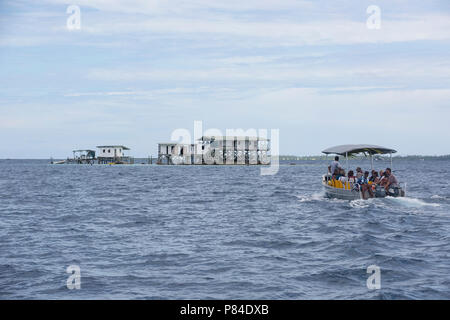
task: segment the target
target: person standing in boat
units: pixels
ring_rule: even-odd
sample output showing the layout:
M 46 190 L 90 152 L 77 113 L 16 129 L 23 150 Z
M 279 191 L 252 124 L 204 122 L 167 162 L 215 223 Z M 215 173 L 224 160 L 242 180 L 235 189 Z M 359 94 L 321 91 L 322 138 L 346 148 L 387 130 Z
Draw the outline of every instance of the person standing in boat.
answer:
M 343 170 L 343 168 L 339 162 L 339 156 L 336 156 L 334 160 L 331 164 L 329 168 L 331 175 L 334 175 L 336 171 L 336 169 L 339 169 L 339 173 L 342 168 Z

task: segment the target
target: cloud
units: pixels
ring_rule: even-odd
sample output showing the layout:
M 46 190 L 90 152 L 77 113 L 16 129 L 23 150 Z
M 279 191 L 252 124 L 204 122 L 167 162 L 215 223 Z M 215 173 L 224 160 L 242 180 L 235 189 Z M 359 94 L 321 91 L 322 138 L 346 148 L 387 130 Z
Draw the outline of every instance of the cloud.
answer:
M 46 37 L 26 36 L 8 36 L 4 37 L 0 37 L 0 46 L 9 47 L 28 47 L 41 45 L 45 44 L 49 44 L 51 41 L 50 39 Z
M 446 40 L 450 39 L 450 17 L 449 13 L 424 12 L 418 15 L 417 12 L 382 15 L 381 30 L 369 30 L 366 25 L 367 14 L 362 7 L 360 15 L 350 15 L 344 10 L 339 11 L 336 7 L 329 8 L 318 3 L 307 1 L 225 1 L 191 1 L 137 0 L 128 1 L 110 0 L 81 0 L 76 3 L 82 8 L 82 21 L 79 41 L 88 40 L 94 46 L 100 37 L 123 36 L 122 41 L 129 42 L 136 41 L 136 37 L 144 41 L 173 36 L 200 42 L 204 45 L 210 45 L 216 41 L 231 42 L 234 47 L 250 45 L 246 42 L 253 38 L 253 45 L 270 47 L 279 46 L 305 46 L 342 45 Z M 30 39 L 30 35 L 15 34 L 16 40 L 1 41 L 0 45 L 40 44 L 51 42 L 56 43 L 67 42 L 67 38 L 54 36 L 68 35 L 65 26 L 66 14 L 63 10 L 59 16 L 52 12 L 44 24 L 41 17 L 46 12 L 38 11 L 35 17 L 28 12 L 15 16 L 23 20 L 25 30 L 40 29 L 39 35 L 35 35 L 35 40 Z M 67 5 L 66 1 L 50 0 L 51 10 L 55 10 L 55 5 Z M 59 23 L 49 28 L 49 21 Z M 94 8 L 98 11 L 88 10 L 83 8 Z M 311 19 L 308 14 L 314 15 L 315 19 Z
M 450 60 L 446 58 L 440 58 L 424 64 L 422 59 L 415 58 L 404 61 L 396 59 L 373 63 L 368 62 L 353 65 L 347 63 L 342 65 L 336 64 L 331 65 L 323 63 L 318 65 L 312 64 L 308 61 L 299 64 L 282 62 L 259 65 L 265 61 L 272 61 L 270 56 L 257 61 L 256 65 L 239 66 L 215 67 L 208 64 L 197 68 L 186 69 L 182 68 L 168 68 L 164 69 L 156 67 L 152 70 L 137 70 L 133 68 L 103 69 L 96 68 L 89 71 L 85 76 L 89 79 L 112 82 L 123 81 L 169 81 L 176 82 L 188 81 L 192 83 L 208 81 L 213 82 L 243 82 L 269 81 L 273 82 L 301 80 L 310 81 L 314 79 L 332 81 L 336 87 L 343 78 L 347 79 L 356 77 L 370 81 L 381 79 L 388 81 L 402 79 L 409 82 L 412 78 L 418 79 L 423 78 L 447 78 L 450 74 Z M 245 58 L 232 57 L 230 61 L 246 61 L 255 63 L 255 57 Z M 384 87 L 377 85 L 378 90 Z
M 385 90 L 400 89 L 404 89 L 404 87 L 398 86 L 350 86 L 346 87 L 337 87 L 327 88 L 327 90 L 329 90 L 333 92 L 348 92 L 353 91 L 351 92 L 361 91 L 380 90 Z
M 401 152 L 429 153 L 444 152 L 429 142 L 444 145 L 448 139 L 450 60 L 448 53 L 450 34 L 450 13 L 442 2 L 378 1 L 382 10 L 381 30 L 366 29 L 366 3 L 350 2 L 250 0 L 244 1 L 194 0 L 190 1 L 142 0 L 80 0 L 75 3 L 81 6 L 81 31 L 69 32 L 66 28 L 68 2 L 61 0 L 39 2 L 18 0 L 4 5 L 0 22 L 0 46 L 7 47 L 0 50 L 1 96 L 0 119 L 1 149 L 27 153 L 30 146 L 43 146 L 41 152 L 49 155 L 55 145 L 66 148 L 89 146 L 110 139 L 126 139 L 136 153 L 144 156 L 160 139 L 167 140 L 173 128 L 190 126 L 195 119 L 205 120 L 205 127 L 280 128 L 283 153 L 314 153 L 329 145 L 355 141 L 400 146 Z
M 450 115 L 450 89 L 414 90 L 403 89 L 380 91 L 368 91 L 324 94 L 322 89 L 302 88 L 289 88 L 266 93 L 237 102 L 226 109 L 229 114 L 242 121 L 236 125 L 245 127 L 257 123 L 280 129 L 282 153 L 303 154 L 316 154 L 326 146 L 348 143 L 375 143 L 396 147 L 403 154 L 450 154 L 450 148 L 446 142 L 450 137 L 450 132 L 446 123 Z
M 241 21 L 231 18 L 223 18 L 215 19 L 209 16 L 194 19 L 176 18 L 135 18 L 131 21 L 115 19 L 109 22 L 95 22 L 83 25 L 83 30 L 88 33 L 101 35 L 116 34 L 145 33 L 191 35 L 195 34 L 216 35 L 244 38 L 256 38 L 263 45 L 280 45 L 284 46 L 344 44 L 373 43 L 386 43 L 431 40 L 443 40 L 450 39 L 450 15 L 425 15 L 423 16 L 412 16 L 390 20 L 384 19 L 380 30 L 371 30 L 366 27 L 365 20 L 355 21 L 340 19 L 329 19 L 321 21 L 308 22 L 296 21 Z
M 148 94 L 148 92 L 125 91 L 120 91 L 122 92 L 115 91 L 117 92 L 94 92 L 76 93 L 72 93 L 64 94 L 65 97 L 73 97 L 92 96 L 120 96 L 127 95 L 125 96 L 132 95 L 137 95 Z
M 286 10 L 298 8 L 307 8 L 312 6 L 313 1 L 291 0 L 282 0 L 278 1 L 268 0 L 249 0 L 245 1 L 235 0 L 229 0 L 225 1 L 219 0 L 192 0 L 188 1 L 180 0 L 78 0 L 77 5 L 84 7 L 94 8 L 103 12 L 114 12 L 136 14 L 144 14 L 149 15 L 157 13 L 180 13 L 198 12 L 204 10 L 223 10 L 235 12 L 243 11 L 246 12 L 253 10 L 265 11 L 280 10 Z M 67 5 L 67 1 L 63 0 L 47 0 L 46 3 L 55 4 Z
M 231 102 L 216 95 L 205 99 L 203 95 L 192 95 L 188 101 L 182 96 L 173 96 L 169 92 L 183 92 L 191 89 L 176 88 L 166 89 L 169 100 L 165 96 L 151 103 L 141 103 L 131 100 L 131 95 L 110 96 L 105 92 L 92 96 L 74 96 L 62 104 L 34 101 L 27 104 L 14 104 L 0 110 L 0 134 L 5 137 L 1 144 L 3 151 L 7 146 L 16 144 L 13 133 L 22 132 L 38 140 L 51 141 L 50 145 L 57 145 L 68 153 L 74 147 L 88 147 L 109 139 L 127 139 L 123 142 L 131 146 L 135 156 L 153 154 L 157 141 L 170 139 L 170 131 L 176 128 L 191 128 L 193 120 L 203 120 L 205 129 L 215 127 L 222 129 L 231 128 L 280 128 L 282 153 L 303 154 L 316 154 L 325 146 L 343 143 L 362 142 L 384 144 L 399 148 L 400 153 L 450 153 L 450 150 L 440 148 L 436 151 L 436 146 L 445 146 L 450 136 L 447 124 L 450 113 L 448 106 L 450 99 L 450 89 L 413 90 L 396 89 L 380 91 L 324 92 L 323 88 L 292 88 L 262 90 L 250 96 L 241 96 Z M 51 146 L 50 149 L 40 151 L 57 156 Z M 136 143 L 145 136 L 145 144 Z M 424 142 L 433 136 L 433 144 Z M 73 132 L 83 132 L 74 136 Z M 80 98 L 89 98 L 80 102 Z

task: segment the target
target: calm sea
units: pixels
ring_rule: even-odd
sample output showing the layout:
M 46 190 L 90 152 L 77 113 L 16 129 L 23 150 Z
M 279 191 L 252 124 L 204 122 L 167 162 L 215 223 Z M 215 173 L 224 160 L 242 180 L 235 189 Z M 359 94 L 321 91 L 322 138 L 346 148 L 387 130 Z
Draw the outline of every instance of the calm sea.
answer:
M 321 190 L 321 176 L 328 163 L 321 161 L 296 161 L 294 165 L 283 163 L 277 175 L 261 177 L 259 166 L 173 166 L 137 165 L 127 166 L 51 165 L 41 160 L 0 160 L 0 299 L 98 299 L 102 298 L 145 299 L 419 299 L 450 298 L 450 162 L 441 160 L 420 161 L 400 160 L 393 165 L 398 179 L 407 183 L 407 197 L 349 201 L 324 199 Z M 81 287 L 70 291 L 65 284 L 70 275 L 65 271 L 69 265 L 80 266 Z M 381 285 L 380 290 L 369 290 L 366 285 L 369 265 L 380 267 Z M 361 165 L 368 170 L 369 162 L 350 162 L 351 166 Z M 377 169 L 384 168 L 389 164 L 376 162 Z

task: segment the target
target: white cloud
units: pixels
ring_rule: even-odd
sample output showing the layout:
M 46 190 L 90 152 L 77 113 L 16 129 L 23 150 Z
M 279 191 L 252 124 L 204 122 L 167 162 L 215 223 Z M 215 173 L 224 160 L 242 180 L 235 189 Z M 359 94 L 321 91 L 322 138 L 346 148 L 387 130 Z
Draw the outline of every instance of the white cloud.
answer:
M 46 37 L 26 36 L 2 36 L 4 37 L 0 37 L 0 46 L 15 47 L 21 47 L 36 46 L 45 44 L 50 42 L 50 39 Z
M 401 89 L 405 87 L 397 86 L 349 86 L 347 87 L 338 87 L 328 88 L 324 90 L 329 90 L 334 92 L 353 91 L 359 91 L 378 90 L 382 90 Z
M 295 88 L 263 90 L 249 97 L 240 97 L 232 101 L 214 96 L 206 99 L 203 95 L 194 95 L 189 99 L 173 97 L 169 92 L 190 91 L 185 88 L 165 89 L 171 99 L 165 96 L 151 103 L 134 103 L 130 95 L 122 95 L 123 100 L 109 99 L 108 95 L 95 95 L 86 101 L 70 100 L 60 105 L 34 103 L 11 105 L 0 110 L 0 134 L 11 139 L 4 139 L 1 144 L 2 149 L 15 139 L 11 132 L 25 132 L 30 136 L 51 141 L 70 151 L 75 146 L 88 147 L 96 143 L 104 139 L 119 139 L 125 137 L 132 148 L 134 155 L 145 155 L 153 152 L 159 139 L 168 139 L 172 129 L 180 127 L 190 128 L 194 119 L 203 120 L 205 127 L 232 128 L 280 128 L 282 153 L 307 154 L 317 154 L 322 148 L 333 144 L 359 142 L 384 144 L 398 148 L 402 153 L 450 153 L 450 150 L 440 148 L 437 152 L 436 145 L 445 146 L 450 138 L 447 121 L 450 116 L 450 89 L 416 90 L 397 90 L 324 93 L 322 88 Z M 137 137 L 145 137 L 143 144 L 135 145 Z M 423 143 L 432 136 L 433 143 Z M 83 135 L 72 135 L 81 130 Z M 59 138 L 59 134 L 65 134 L 64 139 Z M 54 152 L 52 147 L 45 152 Z M 155 128 L 161 128 L 156 135 Z
M 235 12 L 238 11 L 261 10 L 269 11 L 272 10 L 285 10 L 297 8 L 308 8 L 313 6 L 313 1 L 291 0 L 248 0 L 244 1 L 238 0 L 192 0 L 188 1 L 180 0 L 77 0 L 77 5 L 84 7 L 94 8 L 104 12 L 112 12 L 142 14 L 169 13 L 178 13 L 197 12 L 203 10 L 226 10 Z M 63 0 L 47 0 L 48 3 L 55 4 L 60 4 L 67 5 L 67 1 Z
M 355 18 L 343 12 L 326 10 L 321 14 L 320 4 L 312 2 L 288 0 L 279 2 L 274 0 L 256 1 L 209 1 L 205 0 L 191 1 L 137 0 L 128 1 L 118 0 L 81 0 L 76 3 L 82 7 L 96 8 L 98 12 L 82 10 L 81 32 L 94 46 L 101 36 L 121 36 L 131 35 L 154 38 L 172 36 L 200 40 L 205 44 L 209 44 L 219 37 L 234 40 L 233 46 L 246 46 L 246 39 L 254 39 L 253 46 L 282 46 L 350 44 L 406 42 L 428 40 L 450 40 L 450 15 L 445 13 L 425 12 L 420 15 L 416 13 L 382 16 L 381 30 L 369 30 L 366 25 L 367 14 L 363 11 Z M 36 19 L 42 15 L 41 10 L 34 19 L 30 13 L 23 14 L 24 23 L 30 22 L 32 27 L 41 30 L 35 40 L 36 44 L 42 43 L 42 37 L 48 37 L 54 44 L 66 40 L 61 38 L 55 38 L 53 32 L 66 35 L 65 24 L 66 15 L 63 11 L 59 17 L 52 13 L 52 20 L 59 23 L 48 30 L 49 22 L 42 23 Z M 32 43 L 29 35 L 16 34 L 18 39 L 0 42 L 1 45 L 16 45 L 22 43 Z M 293 14 L 277 15 L 269 10 L 292 10 L 302 8 L 300 17 Z M 67 5 L 65 0 L 49 0 L 50 4 Z M 308 12 L 315 15 L 316 19 L 308 19 Z M 261 10 L 267 12 L 260 15 Z
M 417 153 L 433 153 L 432 140 L 443 146 L 450 137 L 446 121 L 450 115 L 448 82 L 450 73 L 450 60 L 447 54 L 450 36 L 450 15 L 448 11 L 436 12 L 430 4 L 421 4 L 422 12 L 410 10 L 409 2 L 392 2 L 400 11 L 390 7 L 391 1 L 383 1 L 381 30 L 367 30 L 365 5 L 355 6 L 346 1 L 332 2 L 323 7 L 324 2 L 260 0 L 238 1 L 198 0 L 184 1 L 146 0 L 78 0 L 82 14 L 82 29 L 78 32 L 68 32 L 65 27 L 67 2 L 60 0 L 47 1 L 47 5 L 17 0 L 25 5 L 16 13 L 1 17 L 0 46 L 19 47 L 1 51 L 2 103 L 0 110 L 0 133 L 8 138 L 1 141 L 3 150 L 10 148 L 24 149 L 32 145 L 14 136 L 18 131 L 23 136 L 68 148 L 90 146 L 94 136 L 97 140 L 127 137 L 132 142 L 146 140 L 138 147 L 144 154 L 161 138 L 165 140 L 173 128 L 190 126 L 193 119 L 203 119 L 207 127 L 264 127 L 281 129 L 282 153 L 316 153 L 321 147 L 351 141 L 406 146 Z M 423 150 L 414 149 L 421 142 Z M 52 147 L 41 152 L 53 151 Z
M 450 15 L 427 15 L 394 20 L 383 20 L 381 30 L 371 30 L 367 28 L 364 20 L 356 21 L 338 19 L 310 22 L 294 21 L 241 21 L 231 18 L 221 18 L 215 19 L 209 15 L 204 17 L 192 19 L 178 18 L 134 18 L 130 21 L 114 19 L 108 22 L 95 22 L 83 25 L 83 31 L 94 34 L 124 34 L 135 33 L 140 34 L 145 33 L 170 34 L 214 34 L 233 37 L 254 37 L 266 44 L 287 46 L 302 45 L 347 44 L 368 43 L 384 43 L 450 39 Z
M 272 64 L 241 66 L 233 66 L 216 67 L 208 65 L 193 69 L 165 69 L 157 68 L 153 70 L 119 69 L 92 69 L 87 73 L 86 78 L 104 81 L 172 81 L 176 82 L 183 81 L 195 82 L 210 81 L 283 81 L 319 79 L 336 81 L 343 78 L 357 77 L 361 79 L 402 79 L 406 80 L 414 78 L 418 79 L 431 77 L 436 78 L 442 77 L 447 78 L 450 74 L 450 61 L 446 58 L 439 58 L 424 64 L 422 59 L 397 60 L 397 59 L 381 62 L 352 65 L 324 64 L 316 65 L 306 62 L 298 65 L 284 62 Z M 231 61 L 256 61 L 263 63 L 265 59 L 258 60 L 253 57 L 245 58 L 232 57 Z M 271 61 L 270 55 L 265 60 Z
M 270 92 L 235 103 L 225 110 L 235 118 L 242 119 L 246 122 L 259 121 L 275 128 L 280 128 L 282 153 L 305 154 L 316 154 L 326 146 L 348 143 L 374 143 L 396 147 L 403 154 L 450 154 L 450 147 L 447 142 L 450 138 L 447 121 L 450 116 L 450 89 L 414 90 L 389 90 L 378 92 L 369 91 L 321 94 L 322 89 L 299 88 L 290 88 Z

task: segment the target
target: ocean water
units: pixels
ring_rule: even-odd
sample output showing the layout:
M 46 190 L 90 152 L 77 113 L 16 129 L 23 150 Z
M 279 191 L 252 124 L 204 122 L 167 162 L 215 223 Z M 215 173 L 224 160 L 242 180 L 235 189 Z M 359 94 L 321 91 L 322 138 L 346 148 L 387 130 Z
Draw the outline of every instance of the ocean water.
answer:
M 258 166 L 171 166 L 139 165 L 125 166 L 51 165 L 42 160 L 0 160 L 0 298 L 7 299 L 380 299 L 450 299 L 450 162 L 441 160 L 420 161 L 400 160 L 393 164 L 398 179 L 407 183 L 407 197 L 349 201 L 324 199 L 321 188 L 321 175 L 328 164 L 323 161 L 297 161 L 294 166 L 283 162 L 277 175 L 262 177 Z M 81 274 L 81 289 L 69 290 L 65 284 L 69 276 L 65 269 L 71 265 L 79 265 Z M 381 289 L 369 290 L 366 285 L 369 265 L 378 265 L 381 271 Z M 361 165 L 368 170 L 368 163 L 350 162 L 351 167 Z M 387 163 L 376 163 L 376 169 L 385 168 Z

